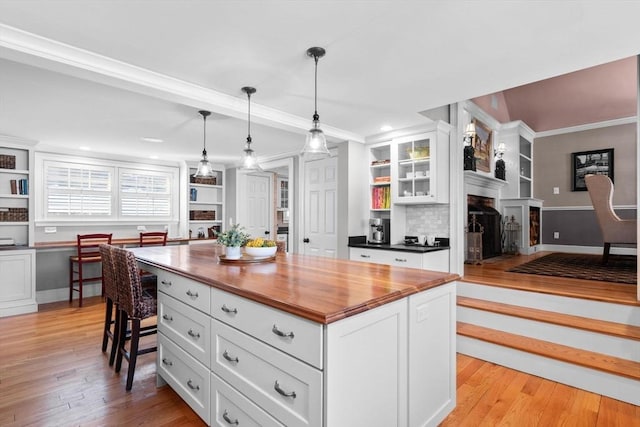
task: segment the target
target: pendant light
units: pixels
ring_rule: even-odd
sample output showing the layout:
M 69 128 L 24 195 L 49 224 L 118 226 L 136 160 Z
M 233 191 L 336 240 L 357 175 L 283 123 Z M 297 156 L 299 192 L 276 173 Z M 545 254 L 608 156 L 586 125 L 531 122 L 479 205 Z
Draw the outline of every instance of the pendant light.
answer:
M 313 126 L 307 133 L 305 145 L 301 153 L 304 156 L 310 155 L 316 158 L 329 157 L 330 153 L 327 147 L 325 136 L 319 125 L 319 116 L 317 110 L 317 67 L 319 58 L 323 57 L 326 52 L 324 48 L 318 47 L 312 47 L 307 50 L 307 56 L 314 58 L 315 64 L 315 81 L 314 104 L 315 109 L 313 117 Z
M 251 95 L 256 92 L 256 89 L 252 87 L 243 87 L 241 90 L 247 95 L 248 103 L 248 134 L 242 158 L 242 164 L 240 169 L 244 171 L 262 171 L 258 164 L 256 156 L 254 151 L 251 147 L 252 139 L 250 133 L 251 118 L 250 113 L 250 103 Z
M 214 175 L 212 166 L 207 157 L 206 144 L 206 121 L 207 117 L 211 114 L 209 111 L 202 110 L 198 112 L 203 116 L 203 130 L 204 128 L 203 137 L 203 145 L 202 158 L 199 162 L 196 173 L 192 176 L 197 177 L 213 177 Z

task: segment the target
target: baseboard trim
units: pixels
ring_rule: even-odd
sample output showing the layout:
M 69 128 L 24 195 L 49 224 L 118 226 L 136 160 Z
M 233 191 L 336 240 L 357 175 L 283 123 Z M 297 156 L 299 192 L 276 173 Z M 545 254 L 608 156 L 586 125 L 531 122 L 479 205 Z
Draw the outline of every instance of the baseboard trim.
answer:
M 566 245 L 543 244 L 541 248 L 542 251 L 547 251 L 571 253 L 592 254 L 602 254 L 603 250 L 603 246 L 588 246 Z M 611 246 L 610 254 L 627 255 L 637 255 L 637 248 L 627 247 L 615 247 Z
M 48 303 L 68 300 L 69 296 L 69 287 L 61 288 L 40 291 L 36 291 L 36 300 L 38 304 Z M 102 288 L 101 283 L 93 283 L 89 284 L 83 285 L 83 297 L 99 296 L 102 292 Z M 77 293 L 75 293 L 74 300 L 77 299 Z

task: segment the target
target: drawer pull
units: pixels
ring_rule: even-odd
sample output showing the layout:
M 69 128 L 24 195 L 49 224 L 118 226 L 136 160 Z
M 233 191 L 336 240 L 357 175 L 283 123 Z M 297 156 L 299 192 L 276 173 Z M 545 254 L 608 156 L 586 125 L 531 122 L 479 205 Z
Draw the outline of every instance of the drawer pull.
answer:
M 198 339 L 200 338 L 200 334 L 198 333 L 194 333 L 192 329 L 191 328 L 188 332 L 188 335 L 194 338 Z
M 165 285 L 166 286 L 172 286 L 172 282 L 170 281 L 165 280 L 161 280 L 161 284 Z
M 280 387 L 278 381 L 276 380 L 274 385 L 274 389 L 281 395 L 286 397 L 290 397 L 294 399 L 296 398 L 296 392 L 294 391 L 290 392 L 286 392 L 281 388 Z
M 286 333 L 279 330 L 275 324 L 274 323 L 272 330 L 273 333 L 281 337 L 289 338 L 293 339 L 294 337 L 294 333 L 292 332 L 288 332 Z
M 232 309 L 228 308 L 224 303 L 223 306 L 221 308 L 222 311 L 226 313 L 230 313 L 237 314 L 238 312 L 239 311 L 235 308 Z
M 190 378 L 187 382 L 187 385 L 193 390 L 199 391 L 200 389 L 199 385 L 196 385 L 194 386 L 191 379 Z
M 166 358 L 162 358 L 162 363 L 169 366 L 173 366 L 173 362 L 169 360 Z
M 237 356 L 235 357 L 230 356 L 227 350 L 226 349 L 223 353 L 223 356 L 227 361 L 232 362 L 238 363 L 239 361 L 238 357 Z
M 186 294 L 191 297 L 196 298 L 199 296 L 197 292 L 196 293 L 192 293 L 191 290 L 187 290 Z
M 367 255 L 361 254 L 360 257 L 365 258 L 370 258 L 370 255 Z
M 407 262 L 407 259 L 395 258 L 395 261 L 400 262 Z
M 166 314 L 163 314 L 162 318 L 165 320 L 169 321 L 173 321 L 173 317 Z
M 239 425 L 239 423 L 237 419 L 233 420 L 228 416 L 228 412 L 225 408 L 223 415 L 222 416 L 223 418 L 228 424 L 233 425 Z

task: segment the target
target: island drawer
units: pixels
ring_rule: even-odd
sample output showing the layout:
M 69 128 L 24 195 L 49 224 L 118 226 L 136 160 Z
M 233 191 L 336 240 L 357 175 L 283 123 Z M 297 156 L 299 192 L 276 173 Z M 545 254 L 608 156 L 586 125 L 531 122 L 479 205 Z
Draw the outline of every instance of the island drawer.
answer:
M 211 304 L 213 317 L 285 352 L 322 370 L 323 338 L 323 325 L 293 315 L 212 287 L 211 292 Z
M 212 351 L 211 370 L 278 420 L 286 425 L 318 426 L 322 424 L 322 372 L 217 320 L 212 320 Z
M 158 293 L 158 329 L 166 336 L 170 338 L 183 349 L 202 363 L 206 365 L 209 363 L 211 356 L 211 317 L 163 293 Z
M 211 302 L 209 286 L 175 274 L 163 270 L 153 269 L 153 271 L 157 276 L 157 283 L 158 291 L 162 292 L 175 298 L 180 301 L 205 313 L 210 313 Z
M 195 359 L 180 348 L 168 338 L 161 333 L 157 336 L 158 342 L 158 355 L 157 372 L 189 405 L 207 424 L 210 424 L 210 373 L 209 369 L 201 364 Z
M 246 427 L 283 427 L 283 425 L 274 419 L 264 411 L 224 381 L 214 374 L 211 374 L 211 425 L 221 426 L 236 425 Z

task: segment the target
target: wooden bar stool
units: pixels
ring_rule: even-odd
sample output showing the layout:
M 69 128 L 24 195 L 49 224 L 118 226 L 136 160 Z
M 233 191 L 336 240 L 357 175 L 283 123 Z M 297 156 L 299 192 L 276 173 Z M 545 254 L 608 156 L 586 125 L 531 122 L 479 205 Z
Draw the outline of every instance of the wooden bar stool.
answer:
M 118 347 L 115 368 L 116 373 L 120 371 L 123 357 L 129 363 L 127 375 L 126 386 L 127 391 L 131 390 L 136 366 L 137 356 L 151 352 L 157 351 L 157 346 L 140 349 L 139 344 L 140 337 L 157 333 L 157 322 L 152 325 L 143 328 L 141 324 L 142 320 L 155 316 L 157 312 L 157 300 L 156 295 L 143 291 L 137 261 L 133 253 L 124 249 L 114 247 L 112 251 L 116 275 L 116 280 L 118 292 L 118 312 L 120 317 L 117 321 L 119 326 L 117 334 Z M 129 349 L 126 348 L 127 334 L 127 326 L 131 320 Z
M 85 282 L 102 281 L 102 275 L 93 277 L 84 277 L 83 272 L 83 266 L 86 264 L 101 262 L 101 255 L 99 249 L 99 244 L 111 244 L 112 234 L 87 234 L 83 235 L 77 235 L 77 254 L 69 257 L 69 302 L 71 303 L 73 299 L 73 292 L 76 291 L 79 293 L 79 307 L 82 307 L 83 293 L 83 285 Z M 104 283 L 102 286 L 102 293 L 104 296 Z M 73 285 L 78 284 L 77 288 Z
M 102 259 L 102 271 L 105 297 L 106 299 L 105 318 L 103 330 L 103 334 L 102 351 L 106 353 L 109 340 L 111 340 L 112 344 L 109 359 L 109 364 L 111 367 L 114 363 L 117 350 L 118 336 L 117 332 L 119 328 L 118 319 L 118 292 L 115 273 L 115 269 L 111 245 L 101 244 L 99 249 Z M 111 328 L 113 324 L 113 331 Z

